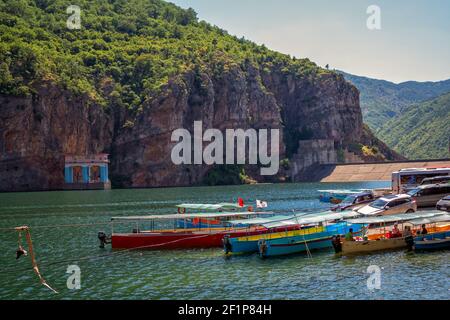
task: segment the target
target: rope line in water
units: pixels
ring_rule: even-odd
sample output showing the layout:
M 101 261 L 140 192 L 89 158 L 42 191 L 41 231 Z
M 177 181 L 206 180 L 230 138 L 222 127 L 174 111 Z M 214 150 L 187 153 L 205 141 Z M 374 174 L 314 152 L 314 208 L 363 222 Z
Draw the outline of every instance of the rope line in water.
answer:
M 188 237 L 175 240 L 163 243 L 143 246 L 115 251 L 110 252 L 105 254 L 97 255 L 92 255 L 83 257 L 76 259 L 68 259 L 60 260 L 43 264 L 40 264 L 46 267 L 66 263 L 70 263 L 76 261 L 81 261 L 100 258 L 104 258 L 114 256 L 121 254 L 129 253 L 129 252 L 142 249 L 146 249 L 154 247 L 160 247 L 165 245 L 183 241 L 191 239 L 196 239 L 206 237 L 210 235 L 202 235 L 195 237 Z M 33 268 L 26 268 L 19 270 L 11 268 L 11 269 L 2 270 L 2 273 L 23 272 L 33 270 Z
M 91 223 L 83 224 L 71 224 L 49 225 L 45 225 L 31 226 L 29 227 L 35 229 L 40 228 L 52 228 L 73 227 L 85 227 L 92 226 L 103 225 L 122 224 L 128 224 L 132 221 L 115 221 L 113 222 L 112 221 L 108 222 Z M 297 214 L 297 217 L 308 215 L 310 212 L 306 209 L 301 211 L 294 211 L 293 209 L 291 213 L 295 214 L 298 212 L 302 214 Z M 0 228 L 0 231 L 16 231 L 14 227 L 2 227 L 4 228 Z M 287 212 L 287 210 L 273 210 L 270 212 L 276 213 Z
M 90 226 L 105 225 L 109 225 L 113 223 L 111 222 L 106 222 L 102 223 L 82 224 L 71 224 L 51 225 L 42 225 L 29 227 L 34 229 L 43 228 L 51 228 L 70 227 L 81 227 Z M 0 231 L 14 231 L 16 230 L 15 227 L 8 227 L 4 228 L 0 228 Z M 116 223 L 118 222 L 113 222 Z
M 111 252 L 101 255 L 95 255 L 87 256 L 76 259 L 67 259 L 51 262 L 44 264 L 45 267 L 66 263 L 70 263 L 75 261 L 79 261 L 104 258 L 128 253 L 135 250 L 161 247 L 170 244 L 180 242 L 187 240 L 207 237 L 208 235 L 201 235 L 196 237 L 188 237 L 166 242 L 164 243 L 148 245 Z M 3 269 L 1 273 L 25 272 L 33 269 L 40 279 L 40 283 L 56 293 L 58 292 L 48 285 L 46 281 L 41 274 L 36 261 L 34 255 L 30 232 L 29 233 L 30 227 L 24 226 L 22 227 L 0 228 L 0 231 L 19 231 L 19 249 L 21 249 L 21 231 L 25 231 L 26 235 L 32 262 L 32 267 L 19 270 L 15 268 L 7 269 Z M 42 225 L 32 227 L 33 229 L 50 228 L 73 227 L 82 227 L 104 225 L 112 225 L 114 223 L 112 222 L 81 224 Z M 129 221 L 125 221 L 121 222 L 114 222 L 115 224 L 124 223 L 122 224 L 129 223 Z M 307 215 L 309 213 L 304 213 L 299 216 Z M 295 213 L 294 209 L 292 213 Z

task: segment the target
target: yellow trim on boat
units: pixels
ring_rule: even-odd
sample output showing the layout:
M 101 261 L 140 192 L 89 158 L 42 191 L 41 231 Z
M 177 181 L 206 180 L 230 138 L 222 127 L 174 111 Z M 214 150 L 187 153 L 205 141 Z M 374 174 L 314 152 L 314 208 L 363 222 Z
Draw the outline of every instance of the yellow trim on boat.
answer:
M 322 232 L 326 231 L 324 226 L 317 226 L 319 227 L 315 227 L 304 229 L 298 230 L 294 230 L 282 232 L 271 233 L 249 236 L 238 237 L 237 236 L 236 241 L 257 241 L 261 239 L 266 239 L 266 240 L 282 238 L 283 237 L 288 237 L 305 235 L 315 233 Z

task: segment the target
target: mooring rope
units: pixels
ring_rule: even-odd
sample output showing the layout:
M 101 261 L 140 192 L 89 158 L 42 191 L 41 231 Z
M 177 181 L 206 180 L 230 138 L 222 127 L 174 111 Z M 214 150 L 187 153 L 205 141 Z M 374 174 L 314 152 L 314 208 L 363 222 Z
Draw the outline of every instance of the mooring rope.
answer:
M 18 252 L 18 258 L 21 255 L 26 255 L 26 251 L 23 248 L 21 242 L 22 236 L 22 232 L 25 232 L 31 259 L 32 267 L 19 270 L 13 266 L 9 269 L 3 269 L 1 273 L 12 273 L 29 271 L 31 268 L 36 273 L 40 280 L 41 284 L 48 288 L 55 293 L 59 293 L 50 286 L 42 275 L 40 271 L 34 254 L 33 245 L 30 232 L 30 226 L 22 226 L 20 227 L 8 227 L 0 228 L 0 231 L 14 231 L 18 232 L 18 244 L 19 248 Z M 184 241 L 189 240 L 207 237 L 210 235 L 201 235 L 194 237 L 188 237 L 157 244 L 147 245 L 126 249 L 116 251 L 101 255 L 92 255 L 83 257 L 76 259 L 66 259 L 47 263 L 43 263 L 46 267 L 54 265 L 76 261 L 81 261 L 85 260 L 98 259 L 124 254 L 137 250 L 162 247 L 171 244 Z M 34 229 L 53 228 L 84 227 L 118 224 L 122 223 L 124 224 L 129 223 L 128 221 L 118 222 L 111 222 L 88 223 L 80 224 L 40 225 L 31 227 Z M 299 216 L 307 215 L 309 213 L 297 214 L 292 210 L 297 220 Z
M 303 238 L 307 253 L 308 258 L 312 258 L 312 255 L 309 249 L 305 236 L 305 232 L 303 232 Z
M 92 255 L 83 257 L 76 259 L 68 259 L 51 262 L 43 265 L 46 267 L 59 264 L 66 263 L 70 263 L 74 261 L 78 261 L 87 260 L 110 257 L 128 253 L 132 251 L 151 248 L 155 247 L 159 247 L 174 243 L 181 242 L 187 240 L 202 238 L 209 236 L 210 235 L 202 235 L 194 237 L 188 237 L 174 240 L 162 243 L 142 246 L 120 250 L 101 255 Z M 28 248 L 32 262 L 32 268 L 27 268 L 20 270 L 14 269 L 6 270 L 2 270 L 2 273 L 21 272 L 30 271 L 28 270 L 33 269 L 38 276 L 40 280 L 41 284 L 53 291 L 55 293 L 59 293 L 50 286 L 40 272 L 38 265 L 35 258 L 32 241 L 31 239 L 30 228 L 26 226 L 16 227 L 15 230 L 19 232 L 19 250 L 23 251 L 26 256 L 26 252 L 21 245 L 21 232 L 25 230 L 28 244 Z
M 85 227 L 90 226 L 105 225 L 109 225 L 113 223 L 111 222 L 105 222 L 101 223 L 81 224 L 71 224 L 51 225 L 41 225 L 29 227 L 34 229 L 45 228 L 55 228 L 74 227 Z M 0 228 L 0 231 L 14 231 L 17 229 L 14 227 L 3 227 L 5 228 Z M 113 222 L 116 223 L 118 222 Z
M 15 230 L 19 233 L 18 240 L 19 248 L 17 254 L 17 258 L 19 258 L 21 254 L 26 254 L 26 252 L 23 248 L 21 242 L 21 233 L 24 232 L 26 233 L 26 237 L 28 246 L 28 251 L 29 251 L 33 269 L 39 278 L 42 285 L 43 285 L 51 290 L 55 293 L 59 293 L 51 287 L 46 281 L 44 277 L 41 274 L 37 263 L 35 258 L 31 236 L 29 228 L 26 226 L 22 226 L 20 227 L 16 227 Z

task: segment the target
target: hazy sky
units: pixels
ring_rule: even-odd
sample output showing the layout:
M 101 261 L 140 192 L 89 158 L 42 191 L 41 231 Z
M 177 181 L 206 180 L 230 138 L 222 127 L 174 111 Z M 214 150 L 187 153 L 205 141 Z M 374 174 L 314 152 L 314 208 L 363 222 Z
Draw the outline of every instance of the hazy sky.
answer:
M 246 38 L 260 44 L 264 43 L 269 48 L 298 57 L 307 57 L 321 66 L 328 64 L 333 68 L 360 75 L 397 82 L 410 80 L 425 81 L 436 81 L 450 78 L 450 1 L 446 0 L 369 0 L 190 0 L 169 0 L 185 8 L 192 7 L 198 14 L 199 18 L 225 29 L 231 34 Z M 381 10 L 381 30 L 369 30 L 365 24 L 369 16 L 366 12 L 369 5 L 378 5 Z

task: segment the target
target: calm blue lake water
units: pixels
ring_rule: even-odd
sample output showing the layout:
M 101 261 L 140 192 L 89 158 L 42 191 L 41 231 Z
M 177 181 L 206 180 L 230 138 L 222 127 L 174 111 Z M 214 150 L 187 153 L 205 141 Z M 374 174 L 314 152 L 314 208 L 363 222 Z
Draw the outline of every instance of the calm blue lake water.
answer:
M 0 195 L 0 299 L 7 299 L 446 299 L 450 298 L 449 264 L 450 252 L 446 251 L 424 254 L 407 253 L 400 251 L 348 258 L 335 256 L 332 251 L 313 252 L 311 259 L 302 254 L 281 258 L 261 260 L 255 255 L 226 258 L 220 249 L 180 251 L 156 251 L 112 253 L 110 248 L 103 250 L 98 248 L 97 232 L 101 230 L 110 231 L 107 225 L 111 216 L 130 215 L 140 215 L 148 213 L 174 213 L 175 204 L 190 202 L 213 203 L 236 200 L 240 196 L 249 203 L 259 199 L 269 201 L 269 209 L 290 211 L 294 209 L 309 210 L 329 208 L 326 204 L 319 203 L 317 189 L 342 188 L 363 188 L 386 187 L 388 183 L 358 183 L 320 184 L 316 183 L 213 187 L 67 192 L 11 193 Z M 30 268 L 29 256 L 16 261 L 17 233 L 8 229 L 20 225 L 30 226 L 38 262 L 43 275 L 60 294 L 55 294 L 39 284 L 39 280 Z M 371 265 L 378 265 L 381 269 L 381 289 L 372 292 L 367 289 L 367 268 Z M 69 290 L 65 284 L 69 276 L 66 272 L 68 265 L 77 264 L 81 270 L 81 290 Z M 51 227 L 51 225 L 80 224 L 76 227 Z

